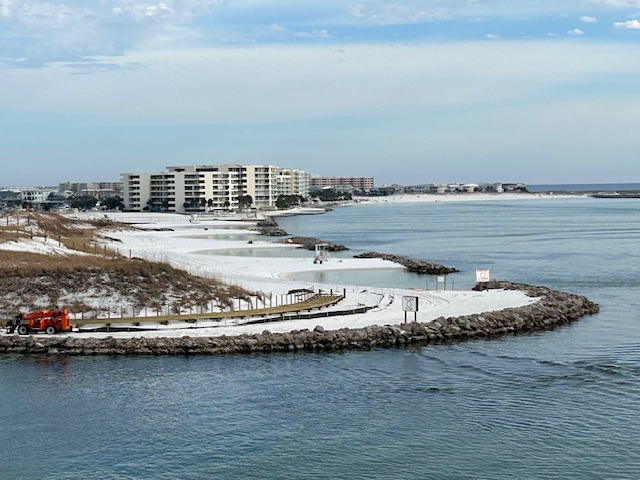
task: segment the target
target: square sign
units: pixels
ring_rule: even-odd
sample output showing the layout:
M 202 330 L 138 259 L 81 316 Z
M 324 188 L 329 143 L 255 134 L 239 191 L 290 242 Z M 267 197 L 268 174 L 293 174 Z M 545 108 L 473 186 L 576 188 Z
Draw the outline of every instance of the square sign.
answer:
M 418 297 L 412 296 L 403 296 L 402 299 L 402 307 L 403 311 L 417 312 L 418 310 Z
M 476 270 L 476 282 L 480 283 L 481 282 L 489 282 L 490 280 L 490 272 L 487 268 L 482 270 Z

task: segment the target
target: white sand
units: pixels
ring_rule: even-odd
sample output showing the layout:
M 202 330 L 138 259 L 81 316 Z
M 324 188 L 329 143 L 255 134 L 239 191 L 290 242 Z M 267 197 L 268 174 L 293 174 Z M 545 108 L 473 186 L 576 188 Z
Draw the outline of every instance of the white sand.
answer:
M 225 282 L 238 285 L 250 290 L 278 296 L 292 289 L 309 288 L 346 292 L 346 299 L 327 310 L 341 311 L 364 306 L 375 307 L 364 314 L 337 315 L 332 317 L 239 326 L 236 321 L 226 321 L 217 326 L 212 322 L 198 322 L 199 329 L 181 322 L 167 326 L 159 326 L 157 331 L 110 333 L 91 333 L 92 336 L 203 336 L 238 335 L 244 333 L 260 333 L 267 329 L 273 332 L 285 332 L 322 325 L 328 331 L 346 327 L 359 328 L 371 325 L 400 324 L 406 318 L 401 304 L 404 296 L 418 297 L 419 309 L 416 315 L 417 321 L 426 322 L 442 316 L 453 317 L 523 306 L 538 301 L 519 291 L 492 290 L 483 292 L 467 291 L 432 291 L 408 289 L 386 289 L 359 287 L 344 285 L 313 285 L 287 280 L 285 276 L 296 272 L 347 269 L 400 269 L 400 265 L 379 259 L 331 259 L 320 264 L 313 264 L 313 252 L 302 258 L 274 257 L 249 257 L 216 255 L 215 251 L 231 249 L 286 249 L 295 247 L 278 243 L 249 231 L 250 223 L 234 221 L 202 220 L 191 224 L 189 216 L 169 214 L 109 213 L 108 218 L 123 222 L 137 222 L 138 230 L 121 230 L 109 232 L 109 237 L 120 241 L 102 240 L 111 248 L 117 249 L 123 255 L 167 262 L 197 275 L 219 278 Z M 56 254 L 65 251 L 49 240 L 45 246 L 43 238 L 0 244 L 0 248 Z M 104 217 L 104 214 L 77 214 L 72 216 L 80 220 L 91 217 Z M 408 321 L 414 320 L 414 312 L 407 312 Z M 239 235 L 237 241 L 228 237 Z M 251 235 L 251 244 L 247 240 L 247 235 Z M 223 234 L 224 240 L 217 238 Z
M 201 328 L 174 330 L 164 328 L 155 332 L 136 333 L 147 336 L 180 336 L 188 333 L 192 336 L 233 335 L 244 333 L 259 333 L 266 329 L 277 333 L 322 325 L 325 329 L 356 328 L 372 325 L 398 324 L 403 322 L 405 317 L 401 301 L 403 296 L 415 296 L 419 298 L 418 321 L 426 322 L 442 316 L 459 316 L 527 305 L 537 301 L 518 291 L 493 290 L 484 292 L 466 291 L 437 291 L 369 288 L 344 285 L 313 285 L 287 280 L 285 276 L 296 272 L 347 269 L 400 269 L 400 265 L 379 259 L 332 259 L 321 264 L 313 264 L 313 251 L 303 258 L 267 257 L 248 257 L 215 255 L 215 250 L 238 249 L 281 249 L 294 248 L 254 234 L 251 245 L 245 240 L 217 240 L 216 235 L 247 235 L 246 222 L 201 221 L 196 224 L 189 223 L 189 216 L 172 215 L 162 216 L 149 214 L 149 223 L 136 225 L 146 230 L 113 232 L 108 235 L 121 241 L 110 245 L 124 254 L 152 260 L 161 260 L 200 276 L 213 276 L 251 290 L 281 295 L 292 289 L 309 288 L 346 292 L 346 299 L 329 310 L 344 310 L 365 306 L 375 306 L 368 313 L 263 324 L 218 326 L 214 328 Z M 126 221 L 135 218 L 137 222 L 142 214 L 108 214 L 113 220 Z M 113 336 L 129 336 L 133 333 L 109 333 Z M 413 312 L 407 312 L 408 319 L 413 320 Z M 172 231 L 153 231 L 160 228 Z
M 376 197 L 354 197 L 354 202 L 359 203 L 426 203 L 449 202 L 473 202 L 496 201 L 516 201 L 554 199 L 581 198 L 591 198 L 587 195 L 554 194 L 538 193 L 458 193 L 456 194 L 400 194 Z

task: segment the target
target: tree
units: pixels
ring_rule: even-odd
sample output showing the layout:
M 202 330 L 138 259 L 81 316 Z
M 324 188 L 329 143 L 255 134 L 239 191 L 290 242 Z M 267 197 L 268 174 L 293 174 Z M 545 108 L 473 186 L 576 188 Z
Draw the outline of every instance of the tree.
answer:
M 98 201 L 97 197 L 91 196 L 79 196 L 74 198 L 71 202 L 71 208 L 77 208 L 81 210 L 85 210 L 93 208 L 97 205 Z
M 310 192 L 310 195 L 319 199 L 322 201 L 329 201 L 350 200 L 352 197 L 351 193 L 345 192 L 337 192 L 331 189 L 323 189 L 321 190 L 317 190 Z
M 101 202 L 104 207 L 109 210 L 124 210 L 124 204 L 119 196 L 111 196 L 109 197 L 105 197 Z
M 295 195 L 282 195 L 282 194 L 277 197 L 276 202 L 276 207 L 279 209 L 287 209 L 292 207 L 301 205 L 304 200 L 303 196 Z
M 183 205 L 185 209 L 187 209 L 196 210 L 204 207 L 206 203 L 206 199 L 193 198 L 188 199 L 190 200 L 185 201 Z
M 243 196 L 238 196 L 238 205 L 240 210 L 242 210 L 247 207 L 251 206 L 253 202 L 253 199 L 251 195 L 241 195 Z

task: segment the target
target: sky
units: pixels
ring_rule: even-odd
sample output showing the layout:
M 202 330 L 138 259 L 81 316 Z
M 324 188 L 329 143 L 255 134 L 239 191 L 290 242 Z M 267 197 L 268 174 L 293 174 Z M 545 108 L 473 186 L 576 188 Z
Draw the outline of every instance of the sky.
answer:
M 199 165 L 236 162 L 298 168 L 323 176 L 373 176 L 376 185 L 454 182 L 524 182 L 528 184 L 640 182 L 637 154 L 640 128 L 640 0 L 306 0 L 173 0 L 143 2 L 128 0 L 70 0 L 66 1 L 0 0 L 0 185 L 54 185 L 66 181 L 117 181 L 124 172 L 160 172 L 170 165 Z

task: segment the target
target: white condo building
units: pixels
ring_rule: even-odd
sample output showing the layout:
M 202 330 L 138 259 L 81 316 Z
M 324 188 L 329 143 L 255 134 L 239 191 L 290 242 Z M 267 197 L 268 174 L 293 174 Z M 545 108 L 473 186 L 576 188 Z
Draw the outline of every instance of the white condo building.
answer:
M 221 164 L 217 165 L 187 166 L 168 166 L 166 172 L 156 173 L 122 173 L 125 210 L 134 211 L 152 210 L 182 213 L 189 213 L 235 209 L 239 208 L 239 197 L 250 195 L 253 202 L 251 206 L 258 209 L 274 209 L 279 195 L 294 195 L 307 196 L 309 192 L 309 174 L 305 171 L 266 165 Z

